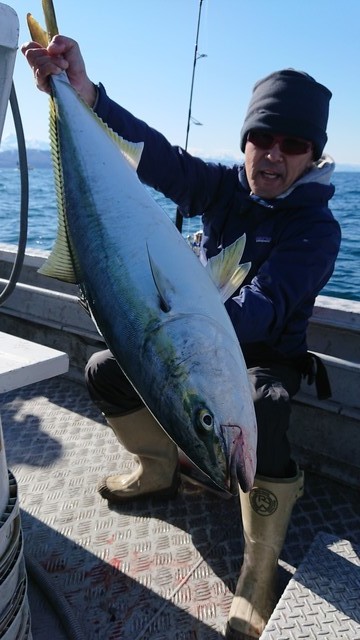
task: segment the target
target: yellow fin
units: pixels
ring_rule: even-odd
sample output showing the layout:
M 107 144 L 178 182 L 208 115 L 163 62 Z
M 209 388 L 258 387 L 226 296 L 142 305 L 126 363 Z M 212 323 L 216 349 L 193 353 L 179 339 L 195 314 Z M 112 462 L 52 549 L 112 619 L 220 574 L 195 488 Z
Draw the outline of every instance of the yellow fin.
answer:
M 46 32 L 29 12 L 27 15 L 27 22 L 31 37 L 33 41 L 39 43 L 42 47 L 46 48 L 54 36 L 59 33 L 56 18 L 54 7 L 52 0 L 42 0 L 42 5 L 47 29 Z
M 75 270 L 67 229 L 65 199 L 57 121 L 56 100 L 56 81 L 68 82 L 66 73 L 52 79 L 52 96 L 50 100 L 50 121 L 49 129 L 56 195 L 57 201 L 58 219 L 57 236 L 52 250 L 48 258 L 39 270 L 41 274 L 71 283 L 78 283 Z M 37 42 L 42 46 L 46 48 L 51 40 L 58 32 L 57 22 L 54 7 L 52 0 L 42 0 L 42 4 L 47 30 L 46 32 L 29 12 L 27 16 L 27 21 L 32 40 Z M 120 137 L 103 122 L 87 104 L 78 96 L 88 110 L 113 140 L 129 164 L 136 170 L 140 161 L 144 143 L 131 143 Z M 76 93 L 70 85 L 72 91 Z
M 42 47 L 46 48 L 49 44 L 48 35 L 47 33 L 33 17 L 29 12 L 27 15 L 27 22 L 31 37 L 33 41 L 39 43 Z
M 126 140 L 122 137 L 117 134 L 101 121 L 103 125 L 107 128 L 110 135 L 114 139 L 125 158 L 132 167 L 136 171 L 140 161 L 144 145 L 143 142 L 134 143 Z
M 55 242 L 49 257 L 39 270 L 41 274 L 71 283 L 77 283 L 69 241 L 68 237 L 66 219 L 62 169 L 57 124 L 56 106 L 53 98 L 50 98 L 50 107 L 49 130 L 50 141 L 57 205 L 58 216 L 57 233 Z
M 239 265 L 245 245 L 246 239 L 245 233 L 239 239 L 224 249 L 217 255 L 209 259 L 205 267 L 220 293 L 222 301 L 225 302 L 239 287 L 245 278 L 251 267 L 251 263 L 246 263 Z
M 62 82 L 68 84 L 69 90 L 75 93 L 89 114 L 117 146 L 124 158 L 136 172 L 140 160 L 143 148 L 143 143 L 132 143 L 122 138 L 105 124 L 90 107 L 85 103 L 68 82 L 65 72 L 52 78 L 53 92 L 54 98 L 50 98 L 50 125 L 49 129 L 54 179 L 57 203 L 58 219 L 57 236 L 51 254 L 41 268 L 39 273 L 70 283 L 79 283 L 77 277 L 67 230 L 65 194 L 64 189 L 61 156 L 59 145 L 56 99 L 56 84 Z
M 52 277 L 71 283 L 76 283 L 77 281 L 74 270 L 66 227 L 66 219 L 64 210 L 63 183 L 60 155 L 58 145 L 58 140 L 56 118 L 56 111 L 53 98 L 50 98 L 50 133 L 51 147 L 57 202 L 58 218 L 57 236 L 52 250 L 48 258 L 39 270 L 41 274 Z M 27 15 L 27 22 L 32 40 L 39 43 L 42 47 L 46 48 L 53 36 L 58 33 L 55 12 L 52 0 L 43 0 L 42 4 L 47 28 L 46 32 L 29 12 Z

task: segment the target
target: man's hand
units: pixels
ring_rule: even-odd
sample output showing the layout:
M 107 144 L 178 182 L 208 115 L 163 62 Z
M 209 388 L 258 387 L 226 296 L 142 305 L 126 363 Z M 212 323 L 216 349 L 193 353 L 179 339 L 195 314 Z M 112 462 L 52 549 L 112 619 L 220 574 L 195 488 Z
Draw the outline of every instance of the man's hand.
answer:
M 92 107 L 95 103 L 97 93 L 94 85 L 87 75 L 84 61 L 82 57 L 78 43 L 70 38 L 60 35 L 56 35 L 45 49 L 36 42 L 29 42 L 25 43 L 21 46 L 21 50 L 33 71 L 36 84 L 39 90 L 50 93 L 50 88 L 49 77 L 53 74 L 58 74 L 66 70 L 70 83 L 88 105 Z

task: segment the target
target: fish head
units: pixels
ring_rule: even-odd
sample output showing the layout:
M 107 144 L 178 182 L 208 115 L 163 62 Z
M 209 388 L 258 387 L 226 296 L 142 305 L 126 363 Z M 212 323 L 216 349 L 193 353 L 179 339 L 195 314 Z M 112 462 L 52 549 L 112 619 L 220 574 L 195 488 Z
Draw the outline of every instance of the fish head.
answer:
M 256 469 L 256 449 L 254 439 L 256 435 L 256 425 L 253 419 L 251 422 L 252 426 L 250 437 L 248 437 L 249 423 L 246 424 L 239 420 L 237 424 L 226 416 L 227 410 L 218 411 L 219 404 L 213 401 L 206 405 L 204 400 L 192 398 L 190 402 L 191 408 L 187 413 L 191 418 L 193 428 L 192 433 L 206 450 L 208 463 L 212 466 L 212 473 L 216 473 L 217 480 L 214 481 L 235 496 L 238 492 L 238 484 L 245 493 L 253 487 L 253 481 Z M 211 478 L 211 473 L 207 467 L 208 474 Z M 207 458 L 203 453 L 203 462 Z
M 237 338 L 217 321 L 207 317 L 205 325 L 203 317 L 194 314 L 168 324 L 166 328 L 166 343 L 173 346 L 165 357 L 165 347 L 162 351 L 162 357 L 156 372 L 158 376 L 156 387 L 162 391 L 156 394 L 157 406 L 148 406 L 168 434 L 189 459 L 219 487 L 234 494 L 238 493 L 238 484 L 246 492 L 252 487 L 256 466 L 257 429 L 254 407 L 247 370 Z M 166 363 L 166 370 L 160 374 L 161 363 Z

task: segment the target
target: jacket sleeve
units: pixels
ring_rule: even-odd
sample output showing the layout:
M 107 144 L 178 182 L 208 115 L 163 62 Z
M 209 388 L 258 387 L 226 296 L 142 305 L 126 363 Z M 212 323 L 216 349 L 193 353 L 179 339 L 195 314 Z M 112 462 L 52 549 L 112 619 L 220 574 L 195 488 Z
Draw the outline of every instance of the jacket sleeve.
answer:
M 187 217 L 201 214 L 214 199 L 221 186 L 223 168 L 219 165 L 208 163 L 192 156 L 179 146 L 172 146 L 163 135 L 113 101 L 107 95 L 101 83 L 98 88 L 98 98 L 95 109 L 100 118 L 105 122 L 117 133 L 127 140 L 134 142 L 144 142 L 144 150 L 137 171 L 140 181 L 162 193 L 180 207 L 183 215 Z

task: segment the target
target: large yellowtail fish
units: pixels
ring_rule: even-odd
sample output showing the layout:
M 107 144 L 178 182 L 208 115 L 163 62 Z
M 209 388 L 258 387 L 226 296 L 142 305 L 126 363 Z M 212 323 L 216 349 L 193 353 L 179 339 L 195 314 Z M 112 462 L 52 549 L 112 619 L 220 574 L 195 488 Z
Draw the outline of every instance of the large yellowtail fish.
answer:
M 94 321 L 120 366 L 160 425 L 213 486 L 223 492 L 236 493 L 238 482 L 245 491 L 251 489 L 255 472 L 257 430 L 247 371 L 237 337 L 223 303 L 240 284 L 250 265 L 239 265 L 245 240 L 241 238 L 204 267 L 166 214 L 139 180 L 136 171 L 144 145 L 126 142 L 108 128 L 82 100 L 68 82 L 66 73 L 51 77 L 52 88 L 50 130 L 58 203 L 58 235 L 52 252 L 41 273 L 64 281 L 78 283 L 91 311 Z M 33 39 L 47 47 L 49 37 L 29 15 L 28 21 Z M 52 3 L 43 1 L 46 19 L 53 14 Z M 57 31 L 54 19 L 47 32 L 52 36 Z

